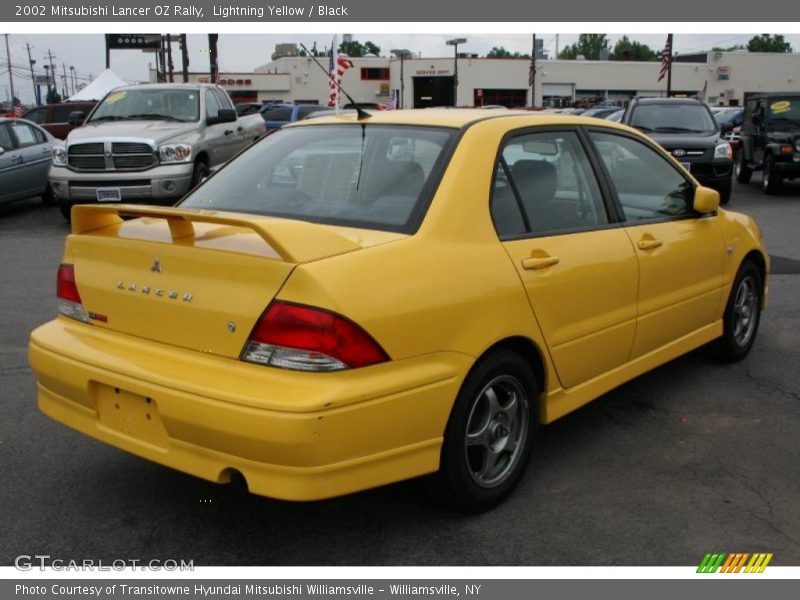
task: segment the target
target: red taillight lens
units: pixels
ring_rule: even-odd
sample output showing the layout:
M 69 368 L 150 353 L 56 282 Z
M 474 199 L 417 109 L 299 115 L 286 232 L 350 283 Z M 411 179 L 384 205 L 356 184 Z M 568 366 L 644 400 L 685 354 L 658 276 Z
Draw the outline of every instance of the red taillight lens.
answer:
M 71 264 L 60 264 L 57 276 L 57 287 L 58 309 L 61 314 L 70 318 L 84 322 L 89 322 L 88 316 L 83 307 L 82 303 L 75 280 L 74 266 Z
M 275 301 L 268 308 L 255 326 L 242 356 L 244 360 L 299 370 L 318 371 L 327 371 L 361 367 L 387 361 L 389 357 L 376 341 L 356 324 L 341 316 L 323 309 Z
M 74 265 L 70 264 L 61 264 L 58 269 L 57 282 L 57 297 L 66 300 L 77 303 L 81 303 L 81 299 L 75 281 Z

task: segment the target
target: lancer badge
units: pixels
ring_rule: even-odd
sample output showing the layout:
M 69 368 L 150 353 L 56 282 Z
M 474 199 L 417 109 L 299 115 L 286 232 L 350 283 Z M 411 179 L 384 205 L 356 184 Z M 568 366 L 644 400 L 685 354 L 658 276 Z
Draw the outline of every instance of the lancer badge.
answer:
M 161 273 L 162 271 L 159 259 L 160 258 L 156 257 L 154 259 L 150 270 L 155 273 Z

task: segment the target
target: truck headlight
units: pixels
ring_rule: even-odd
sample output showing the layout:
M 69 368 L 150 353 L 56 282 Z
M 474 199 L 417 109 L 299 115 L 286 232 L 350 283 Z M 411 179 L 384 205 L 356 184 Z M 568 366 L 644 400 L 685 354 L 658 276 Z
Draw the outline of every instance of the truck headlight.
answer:
M 66 166 L 67 161 L 67 157 L 66 148 L 64 144 L 54 144 L 51 150 L 52 164 L 58 166 Z
M 719 144 L 715 147 L 714 158 L 723 158 L 732 159 L 732 149 L 730 143 L 724 142 Z
M 159 147 L 159 158 L 162 163 L 178 163 L 191 162 L 192 156 L 192 146 L 189 144 L 167 144 Z

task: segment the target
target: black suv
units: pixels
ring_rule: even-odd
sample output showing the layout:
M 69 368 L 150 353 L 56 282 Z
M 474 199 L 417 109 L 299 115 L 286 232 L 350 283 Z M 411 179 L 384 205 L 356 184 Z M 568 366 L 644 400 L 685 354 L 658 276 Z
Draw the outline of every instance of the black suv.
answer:
M 623 116 L 621 122 L 636 128 L 648 135 L 668 151 L 703 185 L 718 190 L 722 204 L 726 204 L 731 196 L 733 164 L 731 146 L 722 137 L 731 127 L 719 126 L 706 105 L 698 100 L 687 98 L 636 98 L 630 104 Z
M 791 92 L 787 93 L 766 93 L 747 96 L 743 119 L 740 142 L 736 155 L 736 179 L 743 184 L 749 182 L 753 171 L 763 171 L 762 180 L 762 190 L 769 195 L 779 191 L 785 179 L 800 177 L 800 93 Z

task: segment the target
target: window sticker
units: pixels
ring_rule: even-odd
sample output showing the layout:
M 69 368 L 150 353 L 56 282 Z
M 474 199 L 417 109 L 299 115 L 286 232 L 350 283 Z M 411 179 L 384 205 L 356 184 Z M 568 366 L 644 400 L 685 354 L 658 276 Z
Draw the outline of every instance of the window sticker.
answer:
M 105 103 L 112 104 L 118 102 L 124 98 L 126 93 L 123 91 L 113 93 L 106 98 Z
M 791 102 L 786 100 L 782 100 L 784 101 L 779 101 L 774 103 L 770 105 L 770 109 L 773 114 L 779 114 L 784 113 L 789 111 L 791 107 Z

